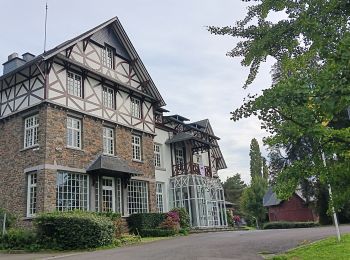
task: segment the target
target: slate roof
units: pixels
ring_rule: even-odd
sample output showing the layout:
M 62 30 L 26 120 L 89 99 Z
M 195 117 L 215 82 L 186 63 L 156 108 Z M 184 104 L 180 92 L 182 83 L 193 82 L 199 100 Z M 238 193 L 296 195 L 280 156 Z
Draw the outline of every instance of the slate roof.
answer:
M 166 144 L 169 144 L 184 141 L 191 140 L 204 144 L 204 145 L 213 146 L 213 144 L 211 143 L 196 137 L 190 134 L 183 132 L 181 132 L 175 135 L 171 138 L 166 141 Z
M 273 191 L 272 187 L 269 187 L 268 191 L 265 194 L 263 198 L 263 206 L 266 207 L 279 205 L 282 201 L 283 200 L 278 199 L 276 193 L 274 192 Z
M 281 200 L 277 198 L 277 194 L 274 192 L 273 191 L 272 187 L 269 187 L 268 191 L 265 194 L 263 198 L 263 206 L 266 207 L 279 205 L 283 200 Z M 296 195 L 301 198 L 304 202 L 306 202 L 306 198 L 302 195 L 302 192 L 298 189 L 293 193 Z M 314 199 L 315 198 L 310 198 L 310 201 L 313 201 Z
M 141 173 L 135 169 L 132 168 L 128 166 L 128 163 L 124 160 L 123 159 L 112 156 L 105 155 L 101 155 L 88 167 L 87 172 L 88 172 L 108 171 L 117 174 L 119 173 L 124 174 L 136 175 L 140 175 Z
M 72 46 L 78 42 L 90 37 L 95 33 L 104 28 L 108 26 L 112 26 L 112 27 L 125 46 L 127 52 L 131 58 L 135 63 L 135 70 L 139 71 L 138 75 L 143 81 L 147 81 L 149 83 L 148 94 L 152 96 L 158 100 L 160 106 L 165 106 L 166 104 L 141 60 L 130 40 L 117 17 L 113 17 L 113 18 L 73 38 L 64 42 L 53 48 L 37 56 L 32 60 L 6 74 L 2 75 L 0 79 L 1 80 L 35 63 L 42 60 L 48 60 L 62 51 Z

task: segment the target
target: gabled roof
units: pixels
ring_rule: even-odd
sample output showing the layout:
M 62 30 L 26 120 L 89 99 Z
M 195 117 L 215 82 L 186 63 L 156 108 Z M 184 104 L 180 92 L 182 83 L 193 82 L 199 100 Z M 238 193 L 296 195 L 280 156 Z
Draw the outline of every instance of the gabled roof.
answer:
M 135 65 L 134 66 L 135 71 L 142 81 L 147 82 L 149 86 L 147 90 L 148 94 L 157 99 L 160 107 L 166 105 L 166 104 L 158 90 L 140 58 L 130 40 L 117 17 L 111 19 L 69 40 L 64 42 L 53 48 L 37 56 L 31 61 L 26 63 L 22 66 L 0 77 L 1 79 L 20 70 L 29 65 L 41 60 L 46 60 L 51 58 L 59 53 L 64 50 L 74 45 L 79 42 L 92 36 L 93 34 L 106 27 L 111 26 L 123 44 L 127 52 L 131 58 Z
M 266 207 L 279 205 L 282 201 L 283 200 L 278 199 L 276 194 L 273 190 L 272 187 L 269 187 L 263 198 L 263 206 Z
M 218 159 L 217 163 L 218 167 L 218 169 L 223 169 L 227 168 L 227 166 L 223 156 L 217 140 L 214 140 L 214 143 L 216 147 L 213 148 L 213 155 Z M 214 132 L 208 119 L 206 119 L 195 122 L 192 123 L 195 124 L 202 126 L 205 130 L 204 131 L 213 136 L 215 136 Z
M 279 204 L 284 201 L 277 198 L 277 194 L 274 192 L 272 187 L 269 187 L 263 198 L 263 205 L 264 207 L 275 206 L 279 205 Z M 297 196 L 305 202 L 306 202 L 306 198 L 303 196 L 301 191 L 299 190 L 297 190 L 293 193 Z

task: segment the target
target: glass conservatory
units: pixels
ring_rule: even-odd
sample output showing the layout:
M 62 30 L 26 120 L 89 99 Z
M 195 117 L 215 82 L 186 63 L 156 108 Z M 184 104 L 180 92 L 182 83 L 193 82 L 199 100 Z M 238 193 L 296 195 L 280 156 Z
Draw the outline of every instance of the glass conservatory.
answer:
M 170 179 L 170 194 L 172 205 L 175 207 L 184 207 L 189 213 L 192 227 L 201 227 L 205 228 L 210 227 L 227 227 L 227 220 L 223 188 L 219 179 L 196 175 L 188 174 L 190 175 L 179 175 Z

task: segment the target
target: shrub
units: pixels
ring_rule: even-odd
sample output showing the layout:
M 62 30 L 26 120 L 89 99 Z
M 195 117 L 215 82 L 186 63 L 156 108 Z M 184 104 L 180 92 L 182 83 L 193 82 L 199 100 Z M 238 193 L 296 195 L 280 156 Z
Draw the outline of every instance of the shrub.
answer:
M 2 229 L 3 222 L 5 212 L 6 214 L 6 228 L 11 228 L 15 224 L 16 220 L 15 216 L 9 212 L 2 208 L 0 208 L 0 227 L 1 231 Z
M 233 216 L 230 210 L 227 210 L 226 213 L 228 225 L 230 227 L 234 227 Z
M 176 231 L 175 231 L 171 229 L 166 229 L 155 228 L 151 229 L 144 229 L 140 230 L 140 236 L 143 237 L 163 237 L 172 236 L 176 234 Z
M 96 213 L 79 211 L 72 211 L 68 212 L 63 212 L 45 213 L 38 216 L 35 220 L 38 230 L 38 236 L 41 242 L 51 248 L 68 249 L 72 249 L 95 248 L 112 244 L 115 230 L 115 227 L 111 219 L 104 216 L 100 216 Z
M 172 216 L 167 216 L 167 217 L 159 226 L 159 228 L 168 230 L 172 230 L 176 232 L 177 233 L 180 229 L 180 225 L 178 220 L 178 216 L 177 218 L 170 217 Z
M 133 214 L 128 217 L 127 220 L 130 230 L 135 233 L 140 232 L 140 230 L 145 229 L 153 229 L 158 227 L 166 218 L 166 214 L 162 213 L 136 213 L 138 214 Z
M 39 248 L 39 246 L 37 242 L 37 235 L 35 231 L 34 230 L 22 229 L 10 229 L 4 236 L 0 237 L 0 249 L 28 250 L 34 251 Z
M 172 212 L 177 212 L 180 219 L 180 227 L 183 228 L 190 228 L 190 218 L 188 213 L 185 208 L 175 208 L 170 211 Z
M 319 223 L 315 222 L 291 222 L 283 221 L 279 221 L 277 222 L 272 222 L 266 223 L 263 225 L 263 229 L 283 229 L 300 228 L 307 228 L 319 226 Z
M 120 238 L 122 235 L 123 231 L 122 224 L 122 220 L 121 215 L 120 213 L 108 212 L 95 212 L 95 214 L 99 216 L 103 216 L 108 218 L 114 223 L 115 229 L 115 236 L 116 238 Z

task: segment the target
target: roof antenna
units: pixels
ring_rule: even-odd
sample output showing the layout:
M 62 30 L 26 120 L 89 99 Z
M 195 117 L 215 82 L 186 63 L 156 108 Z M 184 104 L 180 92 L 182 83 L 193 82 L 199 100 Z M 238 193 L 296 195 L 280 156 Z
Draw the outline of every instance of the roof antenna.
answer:
M 46 4 L 45 17 L 45 27 L 44 42 L 44 53 L 46 52 L 46 48 L 47 32 L 47 22 L 48 6 L 47 2 L 46 0 Z

